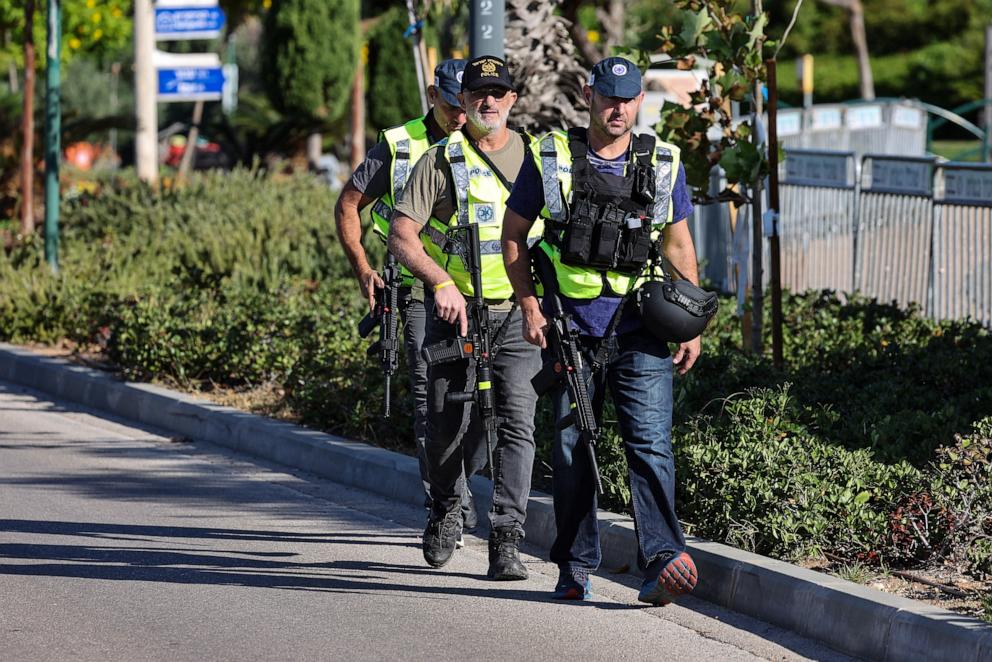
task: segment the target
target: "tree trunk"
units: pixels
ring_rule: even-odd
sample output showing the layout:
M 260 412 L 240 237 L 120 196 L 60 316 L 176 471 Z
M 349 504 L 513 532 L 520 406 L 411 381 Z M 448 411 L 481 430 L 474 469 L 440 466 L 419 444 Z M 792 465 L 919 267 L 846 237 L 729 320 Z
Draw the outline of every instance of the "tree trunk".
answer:
M 322 133 L 316 132 L 308 136 L 306 144 L 306 154 L 308 165 L 311 170 L 316 171 L 319 166 L 319 161 L 322 151 Z
M 850 9 L 850 25 L 852 40 L 854 44 L 858 61 L 860 91 L 863 99 L 870 100 L 875 98 L 875 93 L 866 33 L 864 22 L 863 8 L 861 0 L 851 0 Z
M 597 8 L 596 15 L 603 28 L 602 42 L 603 46 L 600 50 L 605 56 L 613 52 L 613 47 L 625 44 L 625 27 L 626 19 L 624 2 L 620 0 L 608 0 L 606 8 Z
M 852 39 L 858 63 L 860 92 L 863 99 L 874 99 L 875 95 L 873 79 L 870 63 L 870 57 L 864 21 L 863 6 L 861 0 L 820 0 L 826 4 L 841 7 L 847 10 L 849 14 L 849 20 Z
M 562 17 L 554 14 L 558 1 L 536 2 L 528 0 L 506 0 L 505 52 L 509 68 L 518 88 L 519 98 L 512 110 L 510 119 L 513 126 L 537 132 L 557 128 L 587 125 L 586 104 L 581 94 L 588 72 L 577 61 L 575 46 L 569 34 L 569 22 Z
M 365 105 L 364 82 L 364 59 L 359 57 L 353 82 L 351 110 L 351 146 L 350 163 L 352 172 L 360 165 L 365 158 Z
M 33 37 L 33 25 L 35 5 L 35 0 L 26 0 L 25 9 L 25 29 L 24 44 L 25 74 L 23 98 L 21 170 L 21 234 L 25 236 L 33 234 L 35 227 L 33 195 L 34 179 L 34 160 L 33 156 L 34 128 L 33 115 L 35 60 L 35 53 Z

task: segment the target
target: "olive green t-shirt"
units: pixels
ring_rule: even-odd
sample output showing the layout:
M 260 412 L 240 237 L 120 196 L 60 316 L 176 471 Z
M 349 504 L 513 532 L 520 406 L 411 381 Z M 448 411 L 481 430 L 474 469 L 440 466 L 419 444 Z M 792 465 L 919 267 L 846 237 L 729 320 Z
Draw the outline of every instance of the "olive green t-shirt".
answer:
M 410 218 L 421 225 L 425 225 L 431 217 L 447 222 L 454 214 L 455 202 L 451 169 L 445 158 L 443 145 L 434 145 L 417 162 L 412 171 L 395 207 L 394 214 L 401 214 Z M 514 131 L 505 145 L 498 150 L 484 153 L 508 181 L 511 187 L 516 178 L 524 159 L 526 152 L 525 140 L 522 135 Z

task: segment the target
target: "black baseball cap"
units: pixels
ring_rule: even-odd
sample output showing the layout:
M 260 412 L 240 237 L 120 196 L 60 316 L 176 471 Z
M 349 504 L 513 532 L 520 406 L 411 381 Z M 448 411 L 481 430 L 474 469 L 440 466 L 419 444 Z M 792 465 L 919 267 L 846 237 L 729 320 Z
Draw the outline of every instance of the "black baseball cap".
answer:
M 461 90 L 462 80 L 466 62 L 462 59 L 449 59 L 441 62 L 435 67 L 433 84 L 438 90 L 445 101 L 450 105 L 456 107 L 460 106 L 457 95 Z
M 619 57 L 610 57 L 602 60 L 593 67 L 590 74 L 588 84 L 597 92 L 604 96 L 631 99 L 638 96 L 642 90 L 641 73 L 637 66 L 625 58 Z
M 516 90 L 505 61 L 498 57 L 486 55 L 477 57 L 471 60 L 466 64 L 461 87 L 462 91 L 470 91 L 488 87 L 499 87 L 514 91 Z

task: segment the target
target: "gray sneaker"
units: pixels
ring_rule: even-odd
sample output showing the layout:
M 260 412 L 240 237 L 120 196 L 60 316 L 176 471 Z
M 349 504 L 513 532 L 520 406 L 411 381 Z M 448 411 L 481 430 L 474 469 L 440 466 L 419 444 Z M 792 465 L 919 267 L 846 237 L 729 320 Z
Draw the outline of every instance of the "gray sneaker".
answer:
M 431 512 L 423 536 L 423 550 L 424 558 L 431 567 L 440 568 L 449 562 L 461 537 L 462 525 L 462 516 L 459 510 L 439 516 Z

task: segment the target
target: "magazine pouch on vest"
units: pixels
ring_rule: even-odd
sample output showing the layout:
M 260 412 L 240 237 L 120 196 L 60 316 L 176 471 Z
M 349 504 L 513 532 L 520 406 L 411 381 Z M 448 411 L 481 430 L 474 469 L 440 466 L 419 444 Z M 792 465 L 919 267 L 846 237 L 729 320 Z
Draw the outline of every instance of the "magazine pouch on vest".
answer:
M 573 189 L 566 222 L 549 233 L 553 241 L 557 239 L 564 264 L 635 273 L 641 269 L 649 257 L 652 243 L 651 228 L 653 221 L 647 211 L 654 201 L 655 179 L 651 157 L 654 151 L 654 139 L 648 136 L 634 136 L 633 141 L 633 163 L 623 177 L 600 172 L 589 164 L 585 129 L 572 129 L 569 133 L 569 148 L 572 158 Z

